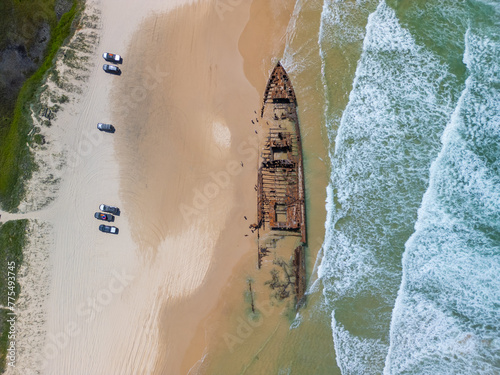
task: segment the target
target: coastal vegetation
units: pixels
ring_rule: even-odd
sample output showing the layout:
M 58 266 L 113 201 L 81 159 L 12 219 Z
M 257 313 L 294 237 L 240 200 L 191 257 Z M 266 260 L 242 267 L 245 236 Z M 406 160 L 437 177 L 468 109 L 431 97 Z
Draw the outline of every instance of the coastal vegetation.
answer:
M 5 46 L 9 38 L 14 39 L 26 31 L 30 33 L 45 24 L 50 25 L 50 38 L 45 51 L 43 60 L 36 71 L 25 81 L 20 90 L 13 106 L 8 104 L 0 108 L 0 203 L 4 210 L 15 210 L 24 195 L 24 182 L 30 178 L 32 173 L 37 167 L 30 149 L 31 142 L 41 142 L 39 138 L 28 136 L 32 126 L 31 111 L 31 105 L 35 103 L 40 92 L 41 86 L 46 75 L 52 66 L 55 57 L 58 51 L 73 30 L 72 25 L 75 18 L 81 8 L 77 0 L 73 0 L 71 8 L 58 19 L 54 0 L 41 0 L 26 5 L 22 2 L 6 1 L 1 4 L 2 23 L 0 46 Z M 19 28 L 19 33 L 12 36 L 12 32 L 5 29 L 9 25 Z
M 10 342 L 9 335 L 10 325 L 8 322 L 9 315 L 6 315 L 12 311 L 6 307 L 9 307 L 9 302 L 15 302 L 19 295 L 20 289 L 17 274 L 23 260 L 23 250 L 26 240 L 26 231 L 29 220 L 18 220 L 14 221 L 10 221 L 0 225 L 0 242 L 2 245 L 0 248 L 0 306 L 0 372 L 4 371 L 6 364 L 7 351 Z M 13 280 L 12 279 L 14 273 L 14 285 L 9 285 L 9 280 Z M 8 298 L 10 291 L 15 293 L 10 293 L 11 299 Z
M 39 134 L 39 128 L 33 128 L 32 113 L 43 90 L 42 84 L 53 65 L 54 60 L 61 46 L 74 30 L 73 23 L 81 8 L 77 0 L 38 0 L 31 2 L 23 2 L 9 0 L 0 2 L 0 57 L 11 56 L 10 61 L 3 63 L 10 58 L 3 58 L 2 73 L 0 79 L 0 94 L 2 98 L 0 105 L 0 204 L 4 210 L 12 211 L 16 209 L 24 195 L 25 183 L 37 168 L 37 164 L 31 151 L 32 144 L 44 144 L 43 135 Z M 28 220 L 17 220 L 0 224 L 0 278 L 0 373 L 5 370 L 7 362 L 7 353 L 11 341 L 9 337 L 11 326 L 9 319 L 14 318 L 12 306 L 19 295 L 18 271 L 22 263 Z

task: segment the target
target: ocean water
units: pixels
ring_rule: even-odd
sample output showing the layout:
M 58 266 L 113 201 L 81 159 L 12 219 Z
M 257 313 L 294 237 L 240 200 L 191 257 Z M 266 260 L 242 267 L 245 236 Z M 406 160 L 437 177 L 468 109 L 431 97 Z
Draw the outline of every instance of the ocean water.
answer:
M 323 0 L 317 36 L 324 96 L 324 128 L 329 140 L 331 174 L 328 190 L 326 232 L 318 273 L 324 295 L 320 306 L 330 314 L 336 362 L 342 374 L 500 374 L 500 170 L 500 2 L 491 0 L 345 1 Z M 307 59 L 297 61 L 292 50 L 286 60 L 298 76 L 307 69 Z M 298 10 L 306 2 L 298 1 Z

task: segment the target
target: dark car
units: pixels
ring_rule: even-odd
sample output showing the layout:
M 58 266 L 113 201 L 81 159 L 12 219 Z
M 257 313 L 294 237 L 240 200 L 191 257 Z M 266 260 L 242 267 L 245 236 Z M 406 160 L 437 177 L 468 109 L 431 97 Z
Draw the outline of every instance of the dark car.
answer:
M 121 64 L 122 62 L 122 57 L 119 55 L 105 52 L 104 54 L 103 52 L 103 58 L 107 61 L 109 62 Z
M 100 131 L 110 132 L 108 133 L 114 133 L 115 131 L 115 130 L 114 126 L 110 124 L 99 123 L 98 122 L 97 127 Z
M 115 215 L 118 216 L 120 215 L 120 209 L 116 207 L 110 206 L 103 204 L 102 203 L 99 207 L 100 210 L 104 212 L 110 213 Z
M 99 230 L 105 233 L 118 234 L 119 231 L 117 227 L 101 224 L 99 227 Z
M 96 219 L 105 221 L 112 222 L 114 221 L 114 217 L 112 214 L 106 213 L 96 212 L 94 216 Z
M 103 70 L 108 73 L 119 75 L 121 74 L 121 71 L 117 66 L 106 64 L 103 65 Z

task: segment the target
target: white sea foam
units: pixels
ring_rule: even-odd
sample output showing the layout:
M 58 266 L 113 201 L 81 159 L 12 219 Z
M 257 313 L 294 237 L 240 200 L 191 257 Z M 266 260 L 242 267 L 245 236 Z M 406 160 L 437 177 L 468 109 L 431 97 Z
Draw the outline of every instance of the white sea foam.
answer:
M 383 360 L 381 353 L 384 353 L 385 345 L 380 340 L 372 339 L 360 338 L 352 334 L 340 323 L 335 318 L 335 314 L 333 311 L 332 316 L 332 329 L 334 337 L 334 345 L 337 358 L 337 363 L 343 374 L 374 374 L 378 373 L 365 364 L 368 363 L 376 363 Z M 361 362 L 359 358 L 365 359 Z
M 348 2 L 328 1 L 324 1 L 321 18 L 320 35 L 320 45 L 326 48 L 339 44 L 344 45 L 350 43 L 362 41 L 365 35 L 365 29 L 360 25 L 366 16 L 363 11 L 369 1 L 352 1 Z
M 403 261 L 403 280 L 393 312 L 390 339 L 390 348 L 386 361 L 384 373 L 497 374 L 500 361 L 500 339 L 498 335 L 500 328 L 500 280 L 497 273 L 500 268 L 500 123 L 500 106 L 498 100 L 500 93 L 500 38 L 497 31 L 471 21 L 472 27 L 467 31 L 464 58 L 470 75 L 452 116 L 442 137 L 442 149 L 430 169 L 430 185 L 423 198 L 414 233 L 407 243 Z
M 365 34 L 365 27 L 368 16 L 376 7 L 378 0 L 346 1 L 325 0 L 323 4 L 318 39 L 319 52 L 321 59 L 321 77 L 324 91 L 326 95 L 325 118 L 327 122 L 327 134 L 332 145 L 336 136 L 336 129 L 340 126 L 341 112 L 344 108 L 340 108 L 330 105 L 332 87 L 345 87 L 345 91 L 339 95 L 347 95 L 350 82 L 351 60 L 353 66 L 359 58 L 361 47 Z M 346 64 L 346 71 L 331 70 L 329 65 L 329 61 L 338 61 L 345 58 Z
M 287 39 L 282 61 L 288 73 L 294 75 L 311 68 L 311 62 L 317 58 L 315 49 L 310 47 L 311 43 L 315 43 L 314 36 L 310 33 L 296 33 L 302 28 L 308 30 L 311 26 L 309 19 L 303 19 L 303 15 L 309 12 L 314 12 L 318 6 L 317 1 L 297 0 L 295 6 L 292 16 L 287 29 Z
M 325 253 L 319 270 L 324 286 L 324 294 L 334 310 L 332 325 L 338 365 L 345 374 L 380 373 L 383 368 L 389 342 L 390 311 L 395 299 L 401 276 L 400 261 L 406 239 L 410 235 L 422 195 L 425 190 L 430 163 L 439 150 L 439 137 L 449 119 L 454 106 L 454 94 L 459 84 L 437 57 L 415 41 L 411 33 L 400 25 L 394 11 L 382 0 L 376 11 L 369 16 L 361 58 L 358 63 L 349 102 L 342 115 L 332 155 L 332 174 L 328 207 L 327 230 L 324 246 Z M 325 38 L 322 45 L 324 54 L 331 39 Z M 358 37 L 349 33 L 345 41 L 349 43 Z M 342 22 L 342 17 L 334 15 L 333 22 Z M 329 71 L 328 62 L 324 63 L 325 76 Z M 335 5 L 330 3 L 327 12 Z
M 291 324 L 289 329 L 291 330 L 295 329 L 299 327 L 303 320 L 303 316 L 298 312 L 295 317 Z
M 313 294 L 319 291 L 320 289 L 320 284 L 319 269 L 323 255 L 324 251 L 322 246 L 318 252 L 317 257 L 310 276 L 307 289 L 305 293 L 307 295 Z

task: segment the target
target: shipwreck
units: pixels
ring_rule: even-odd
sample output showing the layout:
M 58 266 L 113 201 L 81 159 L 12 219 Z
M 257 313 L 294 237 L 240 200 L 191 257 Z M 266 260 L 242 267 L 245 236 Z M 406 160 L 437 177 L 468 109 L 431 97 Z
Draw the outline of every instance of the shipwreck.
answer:
M 250 227 L 258 231 L 258 267 L 263 268 L 264 257 L 275 257 L 269 263 L 272 268 L 273 281 L 267 283 L 277 290 L 277 295 L 281 300 L 295 294 L 297 308 L 302 304 L 306 286 L 305 254 L 306 232 L 305 192 L 302 150 L 295 92 L 289 77 L 282 65 L 278 62 L 273 70 L 266 86 L 260 115 L 262 119 L 259 123 L 264 127 L 261 131 L 260 154 L 258 165 L 257 192 L 257 222 Z

